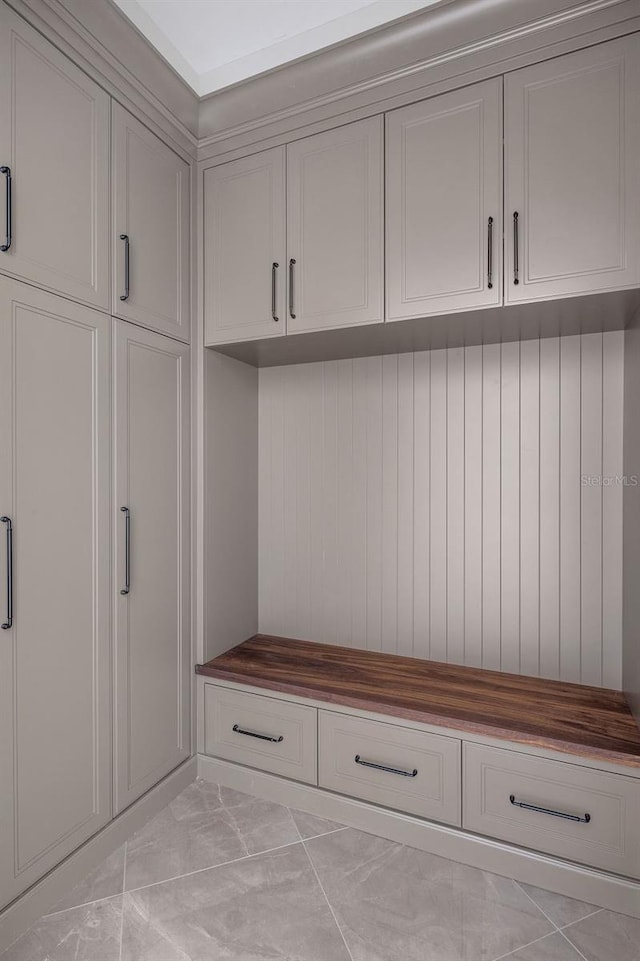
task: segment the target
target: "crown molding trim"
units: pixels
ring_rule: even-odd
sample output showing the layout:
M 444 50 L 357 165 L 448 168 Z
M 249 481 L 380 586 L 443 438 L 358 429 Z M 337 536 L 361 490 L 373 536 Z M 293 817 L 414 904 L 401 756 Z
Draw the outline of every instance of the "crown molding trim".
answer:
M 197 96 L 110 0 L 3 0 L 15 11 L 46 37 L 124 106 L 143 116 L 144 121 L 188 159 L 194 159 L 197 147 L 199 100 Z
M 617 24 L 617 33 L 630 31 L 619 26 L 640 16 L 640 0 L 495 0 L 447 0 L 441 5 L 388 28 L 331 49 L 200 101 L 199 159 L 205 161 L 331 117 L 343 116 L 342 122 L 349 122 L 348 114 L 446 80 L 461 78 L 459 85 L 476 81 L 471 72 L 500 63 L 499 73 L 507 60 L 546 48 L 544 58 L 566 52 L 559 46 L 566 41 L 574 48 L 603 40 L 604 36 L 589 38 L 585 35 Z M 273 103 L 283 105 L 274 111 Z

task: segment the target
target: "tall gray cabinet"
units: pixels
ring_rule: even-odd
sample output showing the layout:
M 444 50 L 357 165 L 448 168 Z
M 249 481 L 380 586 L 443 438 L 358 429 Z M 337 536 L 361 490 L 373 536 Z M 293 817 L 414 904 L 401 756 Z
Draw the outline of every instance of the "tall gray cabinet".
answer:
M 190 164 L 134 117 L 4 3 L 0 3 L 0 908 L 13 900 L 190 755 L 190 347 Z M 129 298 L 112 298 L 125 284 L 122 233 L 130 237 Z

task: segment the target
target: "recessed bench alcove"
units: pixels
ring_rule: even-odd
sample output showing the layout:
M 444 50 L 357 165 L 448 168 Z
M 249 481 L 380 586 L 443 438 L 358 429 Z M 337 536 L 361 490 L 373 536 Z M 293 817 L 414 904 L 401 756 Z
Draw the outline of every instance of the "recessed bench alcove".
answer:
M 640 831 L 635 813 L 640 805 L 640 732 L 622 693 L 612 690 L 286 638 L 257 635 L 197 668 L 201 676 L 203 754 L 400 812 L 630 878 L 640 878 Z

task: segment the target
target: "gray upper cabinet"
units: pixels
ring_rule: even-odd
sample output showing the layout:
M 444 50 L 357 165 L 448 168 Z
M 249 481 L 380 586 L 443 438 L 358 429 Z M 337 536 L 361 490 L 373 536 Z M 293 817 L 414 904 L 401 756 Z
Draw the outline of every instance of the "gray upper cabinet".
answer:
M 383 117 L 376 116 L 289 144 L 287 148 L 287 256 L 288 306 L 287 331 L 292 333 L 380 322 L 384 319 L 383 288 Z
M 505 79 L 505 174 L 506 178 L 505 293 L 507 303 L 541 300 L 640 284 L 640 41 L 637 34 L 510 73 Z
M 115 321 L 115 433 L 116 440 L 114 525 L 115 655 L 115 814 L 122 810 L 190 755 L 190 463 L 190 423 L 189 348 L 174 340 L 120 321 Z
M 502 82 L 500 77 L 388 113 L 386 136 L 387 160 L 386 212 L 387 320 L 397 320 L 502 304 Z
M 0 906 L 13 899 L 104 825 L 111 818 L 110 507 L 110 316 L 6 277 L 0 277 L 0 528 L 0 716 Z M 7 565 L 12 573 L 12 618 L 8 606 Z
M 4 3 L 0 5 L 0 248 L 0 271 L 95 307 L 109 310 L 109 96 Z
M 113 288 L 112 310 L 114 315 L 185 341 L 189 341 L 190 299 L 190 166 L 115 101 L 112 108 L 112 118 Z
M 286 333 L 286 285 L 285 148 L 280 147 L 206 170 L 204 174 L 204 295 L 205 344 L 213 344 L 272 337 Z

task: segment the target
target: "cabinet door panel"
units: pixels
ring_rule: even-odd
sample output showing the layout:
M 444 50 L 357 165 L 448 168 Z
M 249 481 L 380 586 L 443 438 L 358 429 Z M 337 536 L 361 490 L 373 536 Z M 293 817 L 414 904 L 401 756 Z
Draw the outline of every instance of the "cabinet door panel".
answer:
M 108 316 L 6 278 L 0 278 L 0 513 L 12 519 L 14 619 L 11 629 L 0 632 L 0 866 L 0 904 L 13 899 L 110 819 L 111 788 L 109 564 L 110 432 L 109 389 L 110 323 Z M 3 614 L 6 570 L 3 523 L 0 562 Z
M 108 311 L 109 303 L 109 96 L 3 3 L 0 7 L 0 164 L 10 167 L 12 178 L 12 237 L 9 249 L 0 253 L 0 271 Z M 4 245 L 5 199 L 5 177 L 0 184 L 0 215 Z
M 286 332 L 285 149 L 280 147 L 247 158 L 207 170 L 204 175 L 204 289 L 205 343 L 212 344 L 279 336 Z
M 640 282 L 640 171 L 637 160 L 640 150 L 640 39 L 633 35 L 509 74 L 505 79 L 506 219 L 505 247 L 507 260 L 506 297 L 508 302 L 545 299 L 635 285 Z M 514 212 L 518 213 L 517 261 L 514 243 Z
M 387 118 L 387 320 L 395 320 L 502 304 L 501 258 L 502 206 L 502 83 L 499 78 L 388 113 Z
M 114 261 L 113 314 L 186 341 L 189 341 L 189 285 L 190 167 L 158 138 L 119 105 L 113 103 L 113 257 Z M 122 234 L 129 238 L 129 282 L 127 295 L 126 260 L 127 254 Z
M 287 269 L 291 260 L 295 260 L 290 284 L 287 324 L 289 333 L 383 321 L 383 244 L 382 117 L 374 117 L 292 143 L 287 148 Z
M 190 436 L 189 348 L 162 336 L 116 321 L 116 501 L 115 506 L 116 658 L 116 764 L 115 807 L 118 813 L 190 755 L 189 508 L 190 491 L 189 476 Z M 121 507 L 128 507 L 130 525 L 130 593 L 122 594 L 126 581 L 126 521 Z

